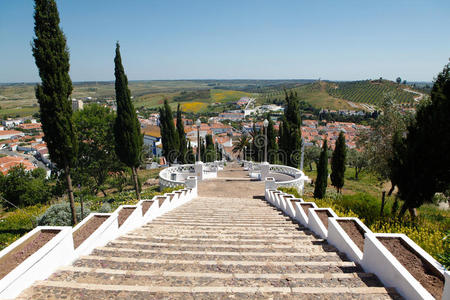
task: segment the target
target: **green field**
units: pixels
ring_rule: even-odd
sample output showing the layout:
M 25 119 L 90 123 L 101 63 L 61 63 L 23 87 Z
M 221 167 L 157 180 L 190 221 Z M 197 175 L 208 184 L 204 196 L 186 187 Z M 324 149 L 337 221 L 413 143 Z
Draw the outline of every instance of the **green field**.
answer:
M 191 112 L 221 112 L 228 109 L 233 109 L 232 103 L 245 96 L 257 98 L 257 104 L 274 103 L 283 104 L 285 87 L 288 91 L 294 91 L 304 100 L 317 108 L 337 110 L 345 109 L 349 110 L 364 109 L 357 103 L 365 103 L 379 105 L 385 92 L 392 91 L 399 103 L 414 103 L 414 94 L 404 91 L 405 86 L 386 80 L 378 81 L 333 82 L 304 80 L 290 81 L 280 80 L 167 80 L 165 81 L 130 81 L 129 85 L 133 98 L 134 105 L 138 109 L 153 109 L 159 107 L 163 104 L 164 99 L 168 99 L 173 110 L 179 102 Z M 10 117 L 31 115 L 38 111 L 38 105 L 34 93 L 35 84 L 0 84 L 0 117 Z M 86 82 L 74 83 L 71 98 L 78 98 L 91 97 L 100 101 L 115 99 L 114 82 Z

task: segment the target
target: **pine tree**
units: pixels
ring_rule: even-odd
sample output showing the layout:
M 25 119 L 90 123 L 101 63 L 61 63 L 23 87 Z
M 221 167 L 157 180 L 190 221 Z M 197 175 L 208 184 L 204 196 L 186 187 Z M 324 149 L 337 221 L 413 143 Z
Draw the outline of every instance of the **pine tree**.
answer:
M 344 185 L 344 175 L 346 167 L 346 158 L 347 150 L 344 133 L 340 132 L 339 136 L 336 142 L 335 148 L 332 154 L 331 163 L 331 171 L 332 171 L 330 176 L 332 184 L 336 188 L 338 193 L 340 193 L 342 188 Z
M 178 140 L 179 148 L 179 152 L 178 159 L 180 163 L 186 163 L 186 159 L 187 147 L 186 137 L 184 129 L 184 127 L 181 114 L 181 109 L 180 104 L 178 104 L 177 111 L 177 123 L 176 121 L 177 134 L 179 141 Z
M 314 194 L 314 198 L 320 198 L 320 199 L 325 197 L 327 185 L 328 175 L 328 156 L 327 141 L 328 140 L 324 139 L 322 150 L 320 155 L 319 162 L 317 170 L 317 175 L 315 185 Z
M 120 52 L 120 46 L 118 42 L 116 43 L 115 68 L 115 86 L 117 109 L 117 115 L 114 126 L 114 130 L 116 145 L 116 152 L 120 160 L 126 165 L 131 168 L 137 199 L 140 200 L 139 182 L 138 181 L 137 169 L 141 162 L 141 156 L 143 148 L 143 136 L 140 131 L 140 125 L 133 105 L 131 101 L 131 94 L 128 85 L 128 81 L 122 63 Z
M 35 25 L 34 30 L 36 36 L 33 41 L 32 51 L 41 80 L 41 84 L 37 84 L 35 94 L 40 106 L 40 114 L 44 138 L 52 161 L 58 169 L 63 170 L 65 175 L 72 216 L 73 226 L 77 223 L 71 176 L 71 169 L 76 161 L 78 144 L 75 135 L 72 118 L 72 109 L 69 97 L 72 91 L 72 82 L 69 75 L 69 54 L 65 37 L 59 25 L 60 21 L 57 7 L 54 0 L 35 0 Z

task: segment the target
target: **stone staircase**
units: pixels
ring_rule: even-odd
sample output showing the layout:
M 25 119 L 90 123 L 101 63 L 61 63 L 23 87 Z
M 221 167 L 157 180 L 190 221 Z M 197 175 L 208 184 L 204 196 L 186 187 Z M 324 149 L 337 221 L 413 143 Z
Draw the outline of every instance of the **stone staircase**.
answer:
M 70 266 L 61 269 L 45 281 L 37 282 L 20 296 L 24 299 L 149 299 L 155 298 L 176 299 L 268 299 L 401 299 L 395 291 L 384 287 L 373 274 L 364 273 L 361 268 L 338 253 L 323 240 L 316 238 L 310 231 L 295 223 L 262 199 L 199 197 L 138 229 L 94 251 L 88 256 L 83 257 Z

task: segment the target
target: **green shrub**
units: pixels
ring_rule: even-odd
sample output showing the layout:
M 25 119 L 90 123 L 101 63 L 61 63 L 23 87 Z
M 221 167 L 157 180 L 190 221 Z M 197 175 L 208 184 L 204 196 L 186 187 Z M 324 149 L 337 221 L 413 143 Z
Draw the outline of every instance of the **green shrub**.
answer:
M 97 211 L 100 213 L 110 213 L 112 209 L 111 210 L 111 205 L 108 203 L 103 203 L 99 210 Z
M 8 213 L 8 214 L 0 219 L 0 250 L 6 247 L 26 233 L 33 229 L 33 222 L 35 218 L 44 212 L 48 206 L 39 204 L 40 205 L 31 206 L 21 209 L 17 209 Z
M 368 226 L 372 224 L 380 218 L 381 205 L 381 201 L 376 198 L 375 197 L 365 193 L 359 193 L 352 195 L 343 195 L 342 199 L 336 204 L 340 206 L 346 210 L 351 210 L 359 216 L 364 219 Z M 390 210 L 386 204 L 384 210 L 384 216 L 390 215 Z
M 297 198 L 301 198 L 301 197 L 296 188 L 290 187 L 278 187 L 278 191 L 279 190 L 286 193 L 291 194 L 295 197 Z
M 41 215 L 36 219 L 37 225 L 42 226 L 71 226 L 71 211 L 69 203 L 60 203 L 53 205 L 49 208 Z M 80 221 L 90 213 L 90 211 L 88 208 L 84 208 L 84 217 L 81 216 L 81 207 L 77 205 L 76 209 L 77 219 Z
M 37 169 L 31 172 L 27 171 L 22 165 L 20 165 L 10 169 L 8 175 L 0 177 L 0 195 L 13 204 L 15 205 L 12 205 L 7 202 L 2 204 L 9 208 L 15 206 L 22 207 L 32 205 L 39 203 L 44 203 L 50 200 L 52 196 L 52 190 L 48 180 L 45 177 L 45 171 L 41 169 Z

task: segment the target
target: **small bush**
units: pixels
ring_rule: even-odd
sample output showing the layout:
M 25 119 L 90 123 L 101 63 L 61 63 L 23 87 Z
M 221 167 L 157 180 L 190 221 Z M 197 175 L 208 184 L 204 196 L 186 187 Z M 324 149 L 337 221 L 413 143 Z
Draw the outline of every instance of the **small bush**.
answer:
M 297 189 L 296 189 L 292 187 L 279 187 L 278 190 L 279 190 L 286 193 L 291 194 L 295 197 L 297 198 L 301 198 L 300 194 L 298 193 Z
M 71 211 L 69 203 L 60 203 L 53 205 L 49 208 L 41 215 L 36 219 L 38 226 L 72 226 L 71 219 Z M 76 208 L 77 220 L 80 221 L 83 219 L 81 215 L 81 207 L 77 206 Z M 84 208 L 84 217 L 88 216 L 90 212 L 88 208 Z
M 107 213 L 111 212 L 112 209 L 110 204 L 108 203 L 103 203 L 99 210 L 97 211 L 100 213 Z

